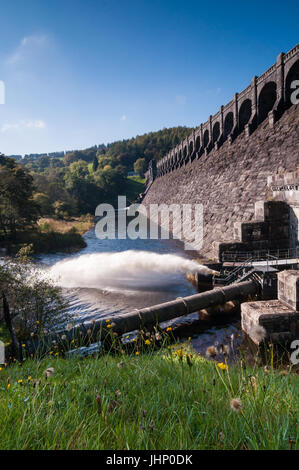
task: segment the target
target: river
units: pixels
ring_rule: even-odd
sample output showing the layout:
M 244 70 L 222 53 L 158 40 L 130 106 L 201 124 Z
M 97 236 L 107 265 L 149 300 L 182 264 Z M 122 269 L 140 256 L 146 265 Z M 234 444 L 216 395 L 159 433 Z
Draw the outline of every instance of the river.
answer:
M 87 246 L 78 253 L 70 254 L 60 253 L 40 255 L 37 260 L 61 286 L 69 304 L 67 312 L 74 324 L 95 318 L 113 318 L 114 315 L 157 304 L 196 293 L 194 287 L 187 281 L 186 272 L 198 269 L 198 265 L 192 260 L 190 252 L 184 250 L 183 244 L 176 240 L 126 239 L 97 239 L 94 227 L 83 236 Z M 220 328 L 212 327 L 203 334 L 193 336 L 192 341 L 195 350 L 204 354 L 207 347 L 216 344 L 226 344 L 235 348 L 238 342 L 239 332 L 234 324 Z M 194 312 L 184 319 L 188 320 L 198 318 Z M 167 323 L 173 325 L 179 321 L 175 319 Z

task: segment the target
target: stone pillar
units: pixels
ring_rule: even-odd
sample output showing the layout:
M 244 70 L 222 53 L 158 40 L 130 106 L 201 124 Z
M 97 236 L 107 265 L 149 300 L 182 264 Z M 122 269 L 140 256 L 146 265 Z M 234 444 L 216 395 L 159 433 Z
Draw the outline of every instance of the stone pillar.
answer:
M 208 145 L 208 148 L 212 147 L 213 143 L 214 143 L 213 140 L 213 122 L 212 124 L 213 117 L 214 116 L 210 115 L 209 120 L 209 129 L 210 141 Z
M 276 74 L 277 94 L 277 98 L 273 108 L 275 113 L 274 117 L 277 119 L 280 117 L 283 112 L 285 103 L 286 101 L 285 93 L 284 70 L 284 60 L 285 54 L 281 52 L 277 58 L 276 65 Z
M 203 124 L 200 124 L 200 143 L 202 149 L 203 147 Z M 200 154 L 200 150 L 199 148 L 199 152 Z
M 232 133 L 234 137 L 238 132 L 239 126 L 239 117 L 238 100 L 239 94 L 237 93 L 235 93 L 234 98 L 234 125 Z
M 252 112 L 251 117 L 249 122 L 247 126 L 248 126 L 245 133 L 247 134 L 251 134 L 254 129 L 255 131 L 255 129 L 257 125 L 258 115 L 258 108 L 257 87 L 257 76 L 254 76 L 251 82 L 251 92 Z

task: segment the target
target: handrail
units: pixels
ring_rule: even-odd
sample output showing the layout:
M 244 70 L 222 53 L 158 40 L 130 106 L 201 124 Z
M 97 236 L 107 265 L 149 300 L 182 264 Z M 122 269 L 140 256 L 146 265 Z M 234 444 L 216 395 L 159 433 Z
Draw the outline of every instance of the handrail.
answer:
M 214 277 L 214 284 L 221 283 L 228 284 L 232 282 L 236 279 L 240 271 L 242 271 L 244 268 L 249 267 L 251 262 L 252 262 L 252 258 L 250 258 L 244 262 L 241 266 L 237 266 L 228 276 L 224 277 Z
M 251 256 L 253 261 L 262 261 L 266 260 L 270 258 L 279 260 L 286 259 L 299 258 L 299 247 L 288 249 L 266 250 L 261 250 L 254 252 L 222 252 L 222 262 L 229 261 L 237 262 L 238 260 L 242 262 L 245 257 L 245 261 Z

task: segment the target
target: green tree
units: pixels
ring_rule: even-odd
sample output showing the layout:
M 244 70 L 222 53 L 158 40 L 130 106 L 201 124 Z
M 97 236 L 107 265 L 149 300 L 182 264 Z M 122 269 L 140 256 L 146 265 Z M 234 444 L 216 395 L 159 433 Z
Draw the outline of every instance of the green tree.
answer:
M 0 179 L 1 183 L 0 188 L 0 230 L 4 235 L 12 238 L 16 237 L 17 232 L 25 229 L 34 226 L 38 217 L 38 206 L 33 199 L 33 178 L 23 167 L 16 163 L 14 159 L 8 158 L 0 154 Z
M 145 158 L 138 158 L 134 164 L 134 171 L 140 175 L 140 176 L 144 176 L 144 174 L 146 170 L 146 162 Z

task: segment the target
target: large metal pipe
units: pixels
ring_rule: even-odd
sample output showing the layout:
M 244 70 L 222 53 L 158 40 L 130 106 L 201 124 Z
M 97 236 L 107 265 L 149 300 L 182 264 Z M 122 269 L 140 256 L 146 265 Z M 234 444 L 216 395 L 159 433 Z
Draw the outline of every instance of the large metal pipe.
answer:
M 249 280 L 238 284 L 234 284 L 221 288 L 216 288 L 212 290 L 182 298 L 178 298 L 172 301 L 149 307 L 112 317 L 110 330 L 107 326 L 106 319 L 102 319 L 86 322 L 68 331 L 63 331 L 41 340 L 49 345 L 54 341 L 61 342 L 61 337 L 66 344 L 73 339 L 77 339 L 84 343 L 84 338 L 88 338 L 88 342 L 93 342 L 103 339 L 111 330 L 119 335 L 136 330 L 151 326 L 175 318 L 210 307 L 223 304 L 231 300 L 246 300 L 248 296 L 257 294 L 259 290 L 259 284 L 253 280 Z

